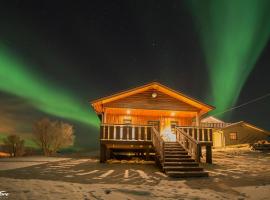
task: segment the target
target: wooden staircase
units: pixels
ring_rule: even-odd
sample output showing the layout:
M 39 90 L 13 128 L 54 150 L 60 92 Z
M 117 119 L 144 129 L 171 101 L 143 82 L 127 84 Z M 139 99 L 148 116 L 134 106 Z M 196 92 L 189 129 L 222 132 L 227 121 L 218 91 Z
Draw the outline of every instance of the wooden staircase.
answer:
M 177 142 L 164 142 L 164 156 L 163 169 L 168 176 L 175 177 L 206 177 L 208 176 L 208 172 L 203 171 L 203 168 L 199 167 L 199 164 L 193 159 L 191 157 L 185 149 Z
M 201 147 L 204 146 L 206 147 L 206 163 L 212 163 L 212 131 L 208 128 L 202 128 L 192 127 L 191 130 L 186 131 L 187 128 L 182 129 L 182 128 L 176 127 L 176 142 L 170 142 L 164 141 L 159 132 L 152 126 L 152 143 L 155 149 L 156 157 L 157 161 L 167 175 L 173 177 L 207 177 L 209 172 L 205 172 L 202 167 L 199 167 L 200 160 L 201 156 Z

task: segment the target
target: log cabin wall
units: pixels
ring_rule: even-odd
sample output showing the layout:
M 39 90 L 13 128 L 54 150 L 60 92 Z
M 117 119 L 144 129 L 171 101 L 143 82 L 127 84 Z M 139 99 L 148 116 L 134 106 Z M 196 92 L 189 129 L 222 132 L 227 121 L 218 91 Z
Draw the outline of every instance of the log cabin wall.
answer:
M 147 125 L 148 123 L 148 121 L 160 121 L 160 123 L 167 121 L 177 121 L 178 123 L 178 125 L 185 126 L 191 126 L 192 124 L 192 118 L 184 117 L 177 117 L 159 116 L 148 116 L 130 115 L 126 115 L 110 114 L 106 114 L 106 121 L 103 123 L 118 124 L 124 124 L 124 119 L 131 119 L 131 123 L 134 124 L 143 125 Z
M 178 125 L 185 126 L 191 126 L 192 122 L 192 118 L 186 117 L 181 117 L 161 116 L 150 116 L 130 115 L 125 115 L 111 114 L 107 114 L 106 117 L 105 123 L 112 124 L 124 124 L 126 120 L 131 122 L 131 124 L 142 125 L 147 125 L 149 121 L 159 121 L 160 127 L 160 132 L 163 132 L 164 129 L 168 127 L 170 128 L 171 126 L 171 122 L 177 122 Z

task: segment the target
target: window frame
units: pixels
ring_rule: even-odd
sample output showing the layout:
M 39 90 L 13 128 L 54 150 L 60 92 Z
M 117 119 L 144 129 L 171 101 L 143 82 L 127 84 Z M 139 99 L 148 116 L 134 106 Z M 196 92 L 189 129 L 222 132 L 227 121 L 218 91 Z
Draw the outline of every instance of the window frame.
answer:
M 123 124 L 126 125 L 131 125 L 132 123 L 132 119 L 130 118 L 124 118 L 123 120 Z
M 238 140 L 238 137 L 237 132 L 230 132 L 229 135 L 229 139 L 232 140 Z

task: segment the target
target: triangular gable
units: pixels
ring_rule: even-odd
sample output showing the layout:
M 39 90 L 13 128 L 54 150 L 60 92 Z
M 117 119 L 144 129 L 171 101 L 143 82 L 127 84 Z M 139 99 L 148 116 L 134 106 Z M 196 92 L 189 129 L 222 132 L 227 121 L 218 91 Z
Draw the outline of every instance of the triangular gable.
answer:
M 206 117 L 202 119 L 201 120 L 202 123 L 225 123 L 225 122 L 217 118 L 212 116 L 207 116 L 209 117 Z
M 196 108 L 200 110 L 201 115 L 210 111 L 214 109 L 214 107 L 201 102 L 184 94 L 167 87 L 157 82 L 154 82 L 138 87 L 118 93 L 92 101 L 91 103 L 96 112 L 102 112 L 102 105 L 133 95 L 144 92 L 148 90 L 153 89 L 163 93 L 172 97 L 178 100 Z
M 184 111 L 190 111 L 197 112 L 201 111 L 197 108 L 189 104 L 179 100 L 155 89 L 149 89 L 145 91 L 140 93 L 133 94 L 129 96 L 112 101 L 102 104 L 107 108 L 122 108 L 137 109 L 158 110 L 163 110 Z M 156 96 L 154 99 L 151 94 L 155 94 Z

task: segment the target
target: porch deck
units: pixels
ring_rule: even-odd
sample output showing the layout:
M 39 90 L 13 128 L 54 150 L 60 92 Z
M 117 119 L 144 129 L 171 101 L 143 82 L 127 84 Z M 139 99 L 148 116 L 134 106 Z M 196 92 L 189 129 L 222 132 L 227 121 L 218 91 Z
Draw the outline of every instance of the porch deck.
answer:
M 164 171 L 167 169 L 183 169 L 183 165 L 186 161 L 197 167 L 199 162 L 201 162 L 202 148 L 205 147 L 206 151 L 206 163 L 212 163 L 212 128 L 200 127 L 191 127 L 176 126 L 175 130 L 176 138 L 176 142 L 166 142 L 164 139 L 154 126 L 149 125 L 119 124 L 101 124 L 100 131 L 100 143 L 101 147 L 100 156 L 100 161 L 103 162 L 110 158 L 114 150 L 128 150 L 133 151 L 138 150 L 144 153 L 148 157 L 150 152 L 154 152 L 156 159 Z M 176 166 L 169 168 L 166 166 L 174 163 Z M 197 170 L 198 168 L 194 169 L 192 170 Z

